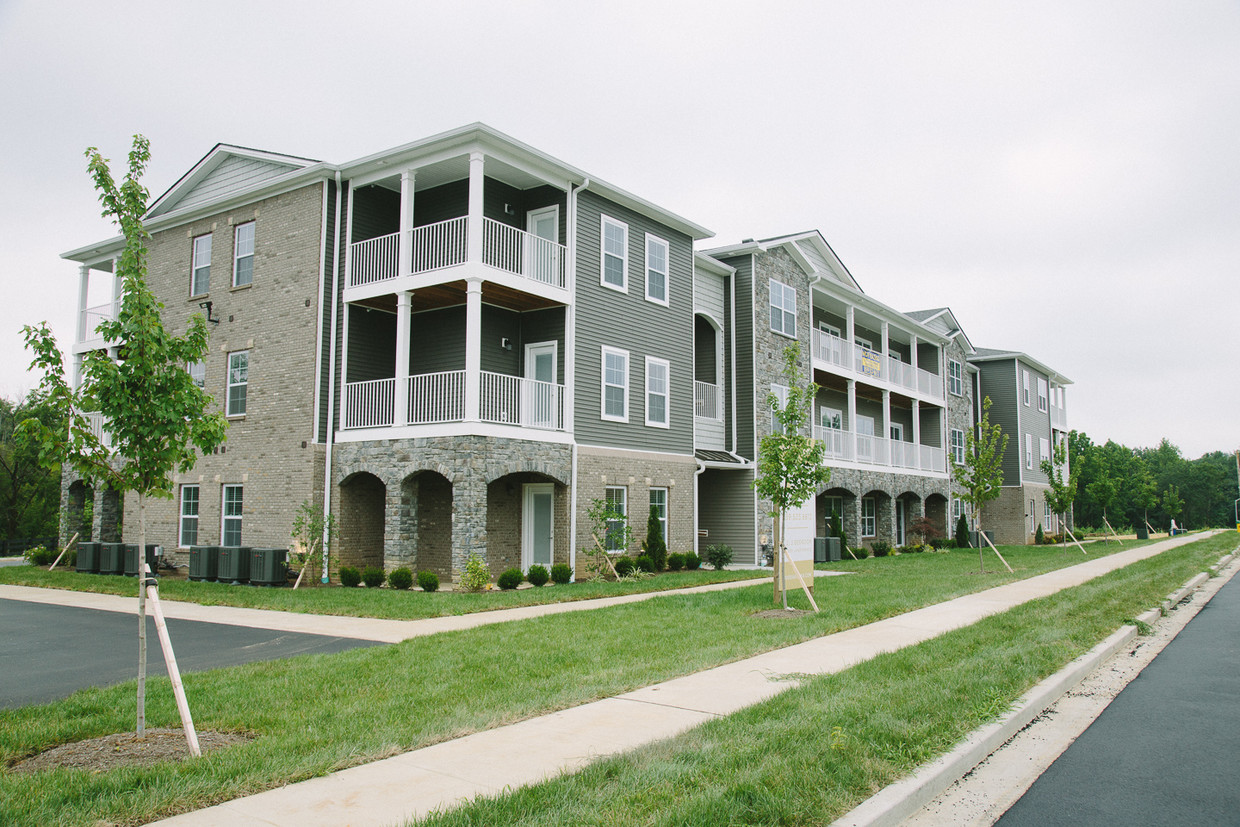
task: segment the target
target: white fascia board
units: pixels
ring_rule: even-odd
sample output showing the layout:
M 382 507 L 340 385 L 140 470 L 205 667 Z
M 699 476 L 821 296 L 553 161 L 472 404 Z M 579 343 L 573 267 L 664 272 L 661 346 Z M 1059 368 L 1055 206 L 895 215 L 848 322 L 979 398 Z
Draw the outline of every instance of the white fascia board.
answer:
M 718 276 L 729 277 L 735 274 L 736 270 L 722 261 L 700 252 L 694 252 L 694 264 L 695 268 Z
M 289 166 L 296 170 L 312 166 L 320 162 L 299 157 L 225 144 L 220 143 L 211 149 L 205 156 L 152 203 L 148 206 L 147 215 L 154 216 L 164 204 L 179 194 L 190 190 L 204 179 L 229 157 L 241 157 Z
M 700 254 L 716 258 L 722 258 L 754 253 L 762 251 L 764 247 L 756 242 L 752 241 L 747 241 L 741 243 L 714 248 L 710 248 L 700 251 Z

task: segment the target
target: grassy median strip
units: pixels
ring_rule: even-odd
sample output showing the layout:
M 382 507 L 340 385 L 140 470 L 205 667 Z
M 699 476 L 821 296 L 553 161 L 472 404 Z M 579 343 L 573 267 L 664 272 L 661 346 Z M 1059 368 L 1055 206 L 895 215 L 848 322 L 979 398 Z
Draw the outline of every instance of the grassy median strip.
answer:
M 1237 547 L 1235 536 L 1228 534 L 1163 553 L 1082 585 L 1024 605 L 914 647 L 878 657 L 841 673 L 814 679 L 769 701 L 697 728 L 681 736 L 591 766 L 582 772 L 424 819 L 419 824 L 449 827 L 465 825 L 612 825 L 825 824 L 840 817 L 874 793 L 948 750 L 973 730 L 1006 712 L 1025 691 L 1105 639 L 1129 618 L 1153 606 L 1220 555 Z
M 423 638 L 392 646 L 248 665 L 185 676 L 187 690 L 199 729 L 253 732 L 255 740 L 182 763 L 95 773 L 85 770 L 59 770 L 28 775 L 0 774 L 0 824 L 139 823 L 622 692 L 1081 561 L 1076 549 L 1004 549 L 1017 574 L 976 574 L 975 551 L 914 555 L 855 563 L 856 575 L 818 580 L 816 593 L 824 612 L 777 619 L 755 618 L 753 613 L 771 607 L 770 584 L 535 619 Z M 132 683 L 85 691 L 46 706 L 0 711 L 0 759 L 6 765 L 55 745 L 133 728 L 134 687 Z M 177 717 L 166 679 L 148 681 L 148 727 L 177 726 Z M 1163 553 L 1159 558 L 1186 559 L 1191 570 L 1218 555 L 1216 539 Z

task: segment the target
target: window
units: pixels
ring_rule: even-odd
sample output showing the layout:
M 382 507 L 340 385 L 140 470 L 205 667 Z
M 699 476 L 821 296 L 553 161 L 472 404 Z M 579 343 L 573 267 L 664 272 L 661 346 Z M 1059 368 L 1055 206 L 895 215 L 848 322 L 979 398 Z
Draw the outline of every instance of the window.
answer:
M 1050 441 L 1046 438 L 1039 438 L 1039 462 L 1049 460 L 1050 458 Z
M 235 416 L 245 416 L 247 407 L 248 367 L 248 351 L 242 351 L 229 354 L 229 361 L 227 387 L 226 415 L 230 417 Z
M 668 544 L 668 522 L 667 518 L 668 496 L 668 488 L 649 488 L 649 503 L 651 508 L 655 510 L 656 515 L 665 544 Z
M 1048 409 L 1048 385 L 1047 380 L 1039 377 L 1037 380 L 1038 402 L 1038 410 L 1045 413 Z
M 610 511 L 614 512 L 622 518 L 627 518 L 627 488 L 622 486 L 610 486 L 605 489 L 605 501 Z M 607 551 L 625 551 L 621 544 L 622 528 L 623 520 L 619 519 L 608 520 L 606 543 Z
M 825 407 L 820 407 L 820 424 L 823 429 L 838 431 L 842 430 L 842 410 Z
M 205 295 L 209 292 L 212 234 L 208 234 L 194 238 L 193 243 L 193 253 L 191 283 L 191 296 Z
M 221 530 L 221 545 L 231 547 L 241 546 L 242 531 L 243 489 L 242 485 L 223 485 L 222 525 Z
M 1030 391 L 1031 387 L 1030 380 L 1030 375 L 1028 371 L 1024 369 L 1023 374 L 1023 380 L 1022 401 L 1025 406 L 1030 406 Z
M 187 371 L 193 380 L 196 386 L 201 389 L 205 388 L 205 362 L 196 362 L 187 364 Z
M 627 225 L 602 215 L 602 267 L 601 282 L 603 286 L 627 292 L 627 257 L 628 229 Z
M 238 287 L 252 284 L 253 274 L 255 222 L 251 221 L 237 226 L 235 230 L 233 276 L 232 287 Z
M 876 524 L 875 501 L 873 498 L 863 498 L 861 502 L 861 533 L 863 537 L 876 537 Z
M 646 357 L 646 426 L 669 428 L 669 377 L 670 367 L 668 361 L 651 357 Z
M 841 338 L 841 333 L 839 328 L 826 322 L 820 321 L 818 325 L 820 331 L 826 334 L 828 334 L 837 338 Z
M 602 419 L 623 422 L 627 422 L 629 355 L 627 351 L 602 347 Z
M 950 453 L 953 463 L 957 465 L 964 465 L 965 445 L 965 435 L 963 430 L 953 428 L 950 432 Z
M 1033 469 L 1033 439 L 1032 434 L 1025 434 L 1025 451 L 1026 459 L 1025 464 L 1027 469 Z
M 772 331 L 794 338 L 796 337 L 796 294 L 794 289 L 775 280 L 770 278 L 770 327 Z
M 180 506 L 180 527 L 178 543 L 178 547 L 186 547 L 198 544 L 199 487 L 195 485 L 183 485 L 181 489 Z
M 963 395 L 963 385 L 962 366 L 961 362 L 954 360 L 949 360 L 948 365 L 948 388 L 950 393 L 957 396 Z
M 669 260 L 669 245 L 667 241 L 651 235 L 646 234 L 646 296 L 647 300 L 664 305 L 668 305 Z
M 771 394 L 775 396 L 777 400 L 778 411 L 781 411 L 787 406 L 789 389 L 785 386 L 775 384 L 771 384 Z M 784 434 L 783 426 L 779 418 L 777 410 L 771 409 L 771 434 Z

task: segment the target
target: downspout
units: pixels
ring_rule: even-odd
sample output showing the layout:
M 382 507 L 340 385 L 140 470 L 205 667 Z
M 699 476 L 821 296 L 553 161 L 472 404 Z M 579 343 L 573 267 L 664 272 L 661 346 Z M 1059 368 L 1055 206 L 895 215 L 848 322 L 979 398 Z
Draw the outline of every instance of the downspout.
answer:
M 330 342 L 328 412 L 325 448 L 324 493 L 323 511 L 325 522 L 322 543 L 323 552 L 321 581 L 324 585 L 329 582 L 328 568 L 330 537 L 326 521 L 331 514 L 331 497 L 332 461 L 335 419 L 336 373 L 336 348 L 337 322 L 339 307 L 339 293 L 338 284 L 340 257 L 340 238 L 342 201 L 340 173 L 338 169 L 335 174 L 336 196 L 332 282 L 332 313 L 330 329 Z
M 571 300 L 567 309 L 565 363 L 566 384 L 570 386 L 574 403 L 571 408 L 574 419 L 576 388 L 574 363 L 576 356 L 576 269 L 577 225 L 577 195 L 590 186 L 590 180 L 587 176 L 575 190 L 570 182 L 568 193 L 567 233 L 570 282 L 569 289 Z M 570 564 L 572 572 L 572 582 L 576 581 L 577 535 L 578 527 L 578 445 L 574 429 L 571 445 L 570 532 L 569 540 Z
M 700 557 L 700 530 L 699 526 L 700 514 L 700 477 L 706 469 L 705 462 L 695 457 L 697 468 L 694 474 L 694 526 L 693 549 L 694 553 Z

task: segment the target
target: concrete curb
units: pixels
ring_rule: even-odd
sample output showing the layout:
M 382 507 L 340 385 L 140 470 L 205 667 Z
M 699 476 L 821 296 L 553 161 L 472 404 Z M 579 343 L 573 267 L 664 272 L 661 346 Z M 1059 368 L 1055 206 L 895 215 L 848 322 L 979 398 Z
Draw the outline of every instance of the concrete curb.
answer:
M 1018 700 L 1015 708 L 993 723 L 976 730 L 954 749 L 917 771 L 911 776 L 888 786 L 832 823 L 832 827 L 894 827 L 920 810 L 1014 736 L 1077 685 L 1091 672 L 1131 641 L 1138 633 L 1137 626 L 1125 625 L 1088 652 L 1038 684 Z M 1135 619 L 1151 625 L 1167 611 L 1211 578 L 1203 573 L 1193 577 L 1164 600 L 1159 608 L 1147 610 Z M 1221 559 L 1213 568 L 1217 571 L 1229 564 L 1235 555 L 1231 554 Z

